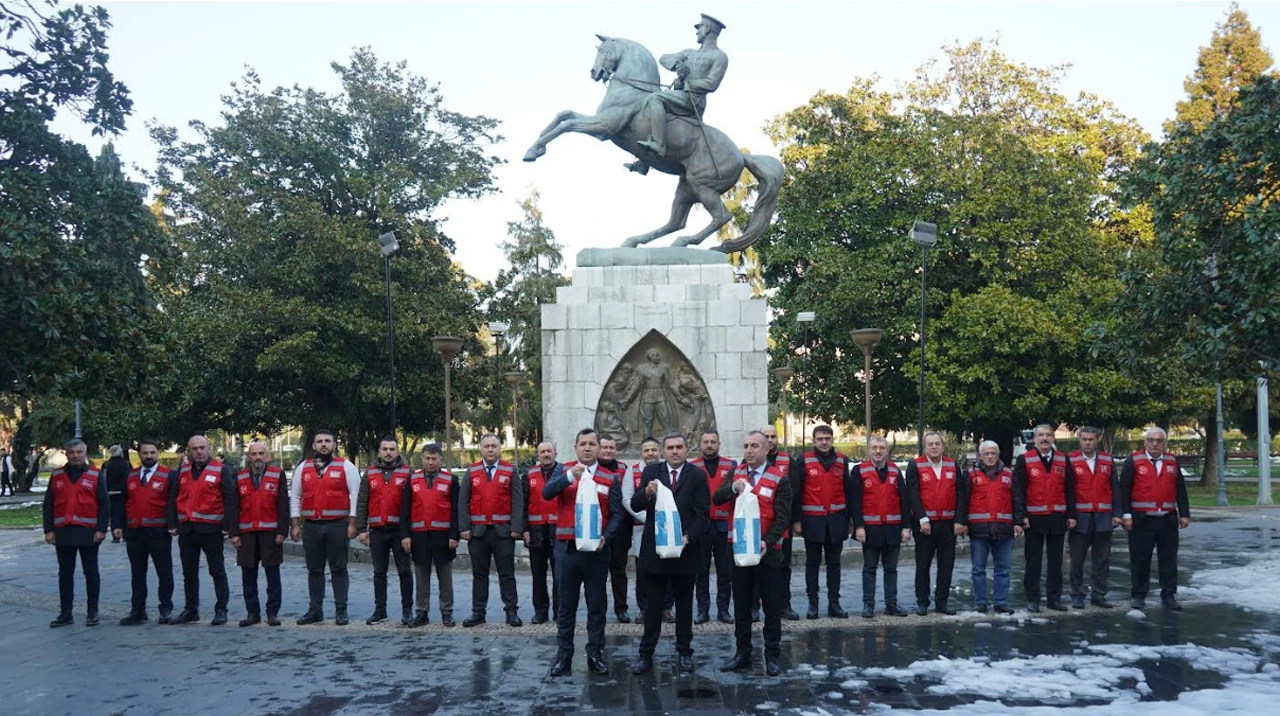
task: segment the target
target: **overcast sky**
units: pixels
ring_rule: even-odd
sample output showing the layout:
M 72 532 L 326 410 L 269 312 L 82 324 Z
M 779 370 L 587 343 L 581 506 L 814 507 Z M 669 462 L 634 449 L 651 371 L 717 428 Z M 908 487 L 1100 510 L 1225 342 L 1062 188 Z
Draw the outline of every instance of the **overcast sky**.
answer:
M 105 2 L 113 21 L 110 67 L 132 92 L 135 112 L 116 147 L 127 163 L 149 168 L 156 157 L 144 124 L 153 121 L 181 127 L 193 119 L 217 123 L 221 96 L 248 66 L 257 70 L 265 87 L 296 84 L 334 91 L 338 85 L 328 63 L 346 59 L 354 47 L 369 45 L 382 61 L 407 61 L 410 70 L 439 84 L 448 109 L 500 119 L 504 140 L 494 151 L 508 162 L 497 171 L 497 193 L 483 200 L 449 203 L 439 215 L 458 247 L 457 258 L 469 273 L 488 281 L 504 263 L 497 245 L 506 237 L 506 222 L 519 219 L 518 203 L 533 186 L 541 192 L 545 219 L 565 248 L 570 269 L 580 248 L 612 245 L 665 222 L 676 180 L 655 172 L 644 178 L 621 167 L 630 157 L 617 148 L 582 135 L 564 135 L 534 164 L 520 161 L 525 151 L 556 112 L 566 109 L 592 113 L 606 89 L 588 78 L 599 33 L 637 40 L 657 55 L 695 46 L 694 22 L 705 11 L 727 24 L 719 43 L 731 60 L 726 80 L 708 102 L 706 121 L 755 153 L 777 153 L 761 129 L 768 120 L 807 101 L 816 91 L 844 92 L 855 76 L 878 75 L 885 90 L 907 81 L 946 44 L 1000 36 L 1002 51 L 1017 61 L 1039 66 L 1070 63 L 1064 86 L 1069 95 L 1084 89 L 1111 101 L 1155 135 L 1173 111 L 1198 52 L 1229 7 L 1227 2 L 947 2 L 943 3 L 669 2 L 473 2 L 275 2 Z M 1280 27 L 1280 4 L 1241 3 L 1271 48 L 1269 31 Z M 101 141 L 69 123 L 58 128 L 96 150 Z M 707 216 L 695 208 L 689 230 L 705 224 Z

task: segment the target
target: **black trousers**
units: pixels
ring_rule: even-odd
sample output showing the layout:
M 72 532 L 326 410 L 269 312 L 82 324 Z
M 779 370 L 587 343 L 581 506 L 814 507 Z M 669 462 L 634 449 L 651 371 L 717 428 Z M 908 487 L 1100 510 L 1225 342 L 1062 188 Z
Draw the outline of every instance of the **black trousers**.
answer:
M 927 605 L 930 600 L 931 565 L 936 557 L 938 567 L 934 596 L 935 605 L 948 602 L 954 567 L 956 547 L 956 538 L 954 534 L 954 520 L 931 521 L 931 534 L 925 535 L 919 531 L 918 524 L 913 527 L 916 564 L 915 584 L 916 600 L 918 605 Z
M 335 609 L 346 610 L 349 591 L 348 556 L 349 540 L 347 536 L 348 521 L 344 519 L 328 520 L 303 520 L 303 541 L 305 560 L 308 577 L 309 611 L 323 613 L 323 604 L 325 593 L 324 571 L 327 563 L 333 587 Z
M 864 606 L 874 608 L 876 597 L 877 567 L 883 564 L 885 600 L 886 607 L 893 607 L 898 605 L 898 576 L 897 569 L 901 548 L 901 544 L 887 545 L 870 545 L 863 543 L 862 589 Z
M 676 621 L 675 625 L 676 643 L 676 653 L 686 655 L 692 655 L 693 596 L 695 579 L 695 574 L 673 574 L 649 572 L 646 579 L 647 599 L 651 603 L 663 600 L 669 588 L 674 592 Z M 652 657 L 656 649 L 662 626 L 662 611 L 654 609 L 645 611 L 642 636 L 638 653 L 643 657 Z
M 384 611 L 387 607 L 388 591 L 388 573 L 391 560 L 394 558 L 399 584 L 402 610 L 409 610 L 413 608 L 413 596 L 414 578 L 410 554 L 403 549 L 398 528 L 374 527 L 369 529 L 369 542 L 373 573 L 375 609 Z
M 135 612 L 145 612 L 148 593 L 147 575 L 149 562 L 154 565 L 158 583 L 159 611 L 162 616 L 172 613 L 174 584 L 172 557 L 172 537 L 164 527 L 142 527 L 137 529 L 134 536 L 126 539 L 126 549 L 131 569 L 131 610 Z
M 1145 517 L 1137 522 L 1129 533 L 1132 585 L 1131 596 L 1137 598 L 1145 598 L 1149 590 L 1152 554 L 1154 548 L 1158 561 L 1158 577 L 1162 599 L 1175 596 L 1177 589 L 1177 557 L 1179 541 L 1178 520 L 1176 513 L 1171 512 L 1159 517 Z
M 99 543 L 89 545 L 79 546 L 54 545 L 58 562 L 58 578 L 61 614 L 71 614 L 74 598 L 74 580 L 77 556 L 78 556 L 85 579 L 87 603 L 87 613 L 96 614 L 98 610 L 100 587 L 100 575 L 98 565 Z
M 1047 533 L 1033 528 L 1024 531 L 1024 552 L 1025 560 L 1024 591 L 1029 602 L 1039 600 L 1041 596 L 1041 579 L 1042 563 L 1047 560 L 1047 574 L 1045 578 L 1045 595 L 1049 603 L 1060 602 L 1063 589 L 1062 566 L 1064 551 L 1065 533 Z
M 793 550 L 793 534 L 788 530 L 786 537 L 781 542 L 782 564 L 778 566 L 782 574 L 782 599 L 783 609 L 791 608 L 791 582 L 792 572 L 791 565 Z M 758 584 L 753 594 L 752 605 L 757 606 L 763 605 L 763 596 Z
M 826 566 L 826 582 L 829 605 L 839 605 L 841 580 L 841 555 L 843 542 L 813 541 L 806 539 L 804 543 L 806 551 L 806 591 L 809 601 L 816 602 L 819 597 L 819 571 L 824 562 Z
M 735 615 L 734 631 L 737 653 L 749 656 L 752 652 L 752 625 L 749 616 L 754 600 L 753 595 L 758 593 L 763 603 L 764 618 L 763 623 L 764 652 L 767 659 L 778 660 L 780 653 L 781 625 L 781 614 L 783 607 L 783 582 L 785 573 L 782 566 L 762 563 L 753 567 L 733 567 L 733 590 Z
M 727 539 L 728 534 L 713 527 L 698 540 L 702 557 L 696 580 L 696 596 L 699 613 L 708 613 L 710 609 L 710 569 L 713 563 L 716 571 L 716 605 L 718 614 L 728 614 L 732 601 L 732 577 L 733 563 L 731 547 Z
M 7 490 L 10 495 L 15 494 L 13 481 L 12 481 L 9 473 L 4 473 L 2 477 L 0 477 L 0 495 L 4 495 L 6 490 Z
M 482 616 L 486 614 L 489 589 L 490 561 L 496 565 L 501 599 L 505 613 L 515 613 L 518 608 L 514 561 L 515 543 L 510 537 L 510 525 L 487 525 L 482 536 L 472 538 L 468 543 L 473 579 L 473 615 Z
M 533 583 L 533 605 L 536 614 L 550 614 L 554 615 L 558 612 L 559 598 L 559 581 L 555 569 L 555 525 L 536 525 L 529 528 L 531 535 L 538 531 L 540 537 L 531 541 L 529 552 L 530 567 Z M 547 585 L 547 578 L 549 571 L 552 578 L 552 585 L 549 592 Z
M 587 656 L 603 656 L 605 640 L 606 604 L 605 582 L 607 578 L 610 555 L 607 546 L 599 552 L 589 553 L 576 551 L 572 540 L 558 540 L 556 546 L 555 567 L 560 587 L 560 600 L 557 612 L 557 658 L 571 658 L 574 652 L 574 633 L 576 626 L 576 617 L 580 596 L 585 596 L 587 608 Z
M 618 536 L 609 543 L 610 556 L 609 573 L 609 578 L 612 594 L 615 614 L 621 614 L 628 611 L 627 592 L 627 570 L 629 554 L 631 547 L 631 532 L 627 530 L 620 530 Z
M 1067 538 L 1070 560 L 1069 582 L 1071 595 L 1077 599 L 1083 599 L 1086 595 L 1084 584 L 1084 570 L 1087 552 L 1091 565 L 1090 574 L 1091 598 L 1096 600 L 1104 598 L 1108 592 L 1108 582 L 1112 541 L 1112 532 L 1108 529 L 1103 531 L 1093 531 L 1085 533 L 1073 531 L 1069 532 Z
M 178 536 L 179 550 L 182 567 L 185 601 L 184 608 L 198 612 L 200 601 L 199 568 L 201 553 L 205 556 L 208 572 L 213 581 L 215 594 L 215 610 L 226 610 L 229 602 L 229 586 L 225 566 L 223 547 L 224 537 L 220 531 L 209 533 L 189 532 Z
M 638 565 L 635 579 L 637 604 L 640 611 L 646 613 L 649 602 L 648 597 L 648 591 L 649 573 L 640 569 Z M 674 590 L 668 586 L 662 602 L 660 611 L 669 611 L 673 609 L 675 604 L 675 599 Z

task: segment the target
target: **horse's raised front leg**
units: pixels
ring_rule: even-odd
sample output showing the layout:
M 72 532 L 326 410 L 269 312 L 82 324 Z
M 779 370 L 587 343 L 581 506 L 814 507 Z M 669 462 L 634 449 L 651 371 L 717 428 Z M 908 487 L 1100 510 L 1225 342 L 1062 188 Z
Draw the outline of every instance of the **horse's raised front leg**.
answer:
M 649 242 L 657 238 L 671 233 L 685 227 L 690 212 L 697 199 L 686 180 L 682 177 L 679 182 L 668 222 L 658 229 L 641 235 L 630 237 L 623 242 L 623 247 L 635 247 Z
M 523 161 L 531 162 L 544 155 L 546 151 L 546 144 L 559 135 L 551 133 L 566 121 L 572 119 L 579 119 L 586 116 L 572 110 L 565 110 L 556 114 L 552 121 L 540 134 L 538 138 L 525 154 Z
M 607 139 L 618 131 L 618 116 L 611 113 L 596 115 L 583 115 L 576 113 L 552 127 L 540 137 L 525 155 L 524 161 L 533 161 L 544 154 L 546 145 L 564 133 L 572 132 L 583 133 L 602 139 Z
M 678 247 L 690 245 L 697 245 L 732 220 L 732 214 L 724 205 L 718 192 L 714 189 L 703 184 L 691 185 L 691 191 L 712 217 L 711 222 L 700 231 L 692 235 L 678 238 L 672 245 Z

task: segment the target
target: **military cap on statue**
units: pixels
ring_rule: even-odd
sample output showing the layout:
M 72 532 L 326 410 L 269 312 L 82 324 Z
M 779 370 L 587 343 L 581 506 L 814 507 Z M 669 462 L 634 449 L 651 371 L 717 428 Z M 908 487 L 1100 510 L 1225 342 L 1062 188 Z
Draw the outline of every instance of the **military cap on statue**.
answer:
M 701 16 L 702 20 L 710 22 L 715 26 L 717 33 L 727 28 L 725 24 L 710 15 L 703 13 Z

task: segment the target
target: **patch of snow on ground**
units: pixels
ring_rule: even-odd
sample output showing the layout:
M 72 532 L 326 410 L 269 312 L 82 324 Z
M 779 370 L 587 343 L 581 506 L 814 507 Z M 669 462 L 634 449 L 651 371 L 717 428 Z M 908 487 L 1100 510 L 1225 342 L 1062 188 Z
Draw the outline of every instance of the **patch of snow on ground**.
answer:
M 1141 619 L 1145 618 L 1145 614 L 1142 610 L 1136 609 L 1131 609 L 1126 612 L 1126 616 L 1132 619 Z
M 1199 600 L 1216 603 L 1227 603 L 1254 610 L 1272 613 L 1280 613 L 1280 592 L 1274 586 L 1280 582 L 1280 551 L 1272 551 L 1247 565 L 1200 571 L 1192 574 L 1189 587 L 1185 589 L 1186 594 Z

